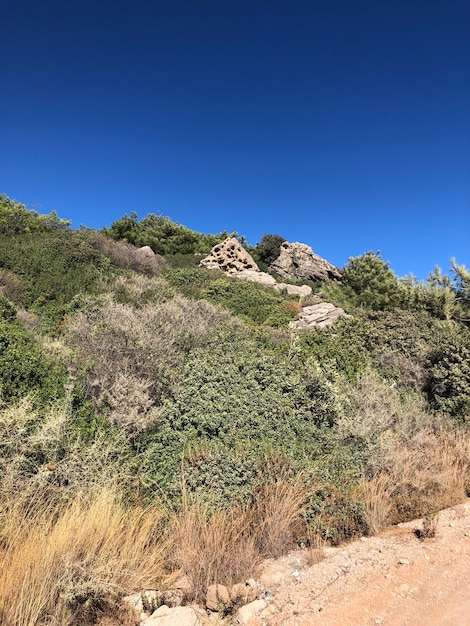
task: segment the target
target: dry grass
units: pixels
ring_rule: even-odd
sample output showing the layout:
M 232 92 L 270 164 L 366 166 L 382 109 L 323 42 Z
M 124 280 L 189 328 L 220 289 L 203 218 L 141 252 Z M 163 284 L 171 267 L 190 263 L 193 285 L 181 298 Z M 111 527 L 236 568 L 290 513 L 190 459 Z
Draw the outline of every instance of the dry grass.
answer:
M 281 476 L 274 481 L 263 484 L 257 493 L 252 511 L 253 519 L 253 524 L 256 530 L 258 548 L 263 557 L 277 557 L 293 546 L 296 535 L 302 535 L 305 529 L 300 526 L 300 514 L 307 496 L 308 488 L 300 474 L 294 481 L 289 481 Z
M 369 535 L 376 534 L 389 525 L 393 506 L 390 498 L 392 490 L 389 477 L 383 474 L 378 474 L 370 480 L 361 479 L 356 489 L 355 494 L 356 498 L 364 503 L 364 515 Z
M 247 507 L 219 511 L 210 513 L 205 505 L 199 503 L 185 504 L 180 512 L 172 517 L 170 524 L 173 546 L 170 552 L 173 556 L 173 568 L 178 569 L 192 580 L 194 586 L 192 599 L 200 601 L 209 585 L 214 583 L 230 585 L 254 575 L 264 557 L 278 556 L 294 545 L 295 534 L 298 529 L 300 510 L 306 496 L 306 486 L 300 478 L 293 482 L 289 482 L 283 478 L 278 479 L 261 487 L 252 505 Z
M 170 521 L 171 533 L 171 546 L 170 555 L 172 568 L 186 575 L 192 582 L 191 600 L 202 601 L 209 585 L 215 583 L 230 585 L 251 575 L 260 561 L 260 557 L 256 550 L 255 542 L 250 525 L 250 516 L 246 510 L 224 510 L 210 514 L 205 506 L 197 503 L 184 506 L 179 513 L 174 515 Z
M 291 300 L 283 305 L 281 309 L 281 313 L 286 313 L 293 314 L 295 319 L 299 319 L 298 318 L 302 309 L 302 302 L 295 300 Z
M 104 490 L 94 495 L 77 497 L 72 503 L 51 505 L 44 499 L 26 509 L 12 506 L 9 512 L 9 530 L 3 534 L 0 581 L 0 622 L 5 626 L 32 626 L 42 623 L 50 623 L 62 626 L 76 622 L 78 614 L 82 624 L 93 616 L 97 609 L 110 604 L 124 592 L 138 588 L 155 587 L 165 581 L 165 567 L 166 545 L 162 528 L 162 513 L 155 509 L 125 509 L 111 491 Z
M 366 522 L 370 533 L 375 533 L 389 525 L 430 515 L 434 512 L 463 501 L 468 496 L 470 485 L 470 439 L 468 431 L 455 429 L 442 425 L 431 428 L 423 428 L 408 439 L 397 437 L 390 439 L 390 434 L 384 443 L 380 460 L 380 468 L 370 480 L 361 480 L 356 490 L 356 497 L 364 502 Z
M 326 541 L 316 534 L 308 538 L 308 544 L 306 547 L 306 559 L 307 563 L 311 566 L 315 565 L 323 561 L 325 557 L 324 549 L 326 546 Z
M 4 626 L 33 626 L 44 623 L 60 626 L 92 623 L 97 615 L 115 608 L 118 598 L 128 592 L 144 589 L 165 589 L 176 575 L 185 575 L 193 582 L 186 599 L 201 601 L 211 583 L 234 584 L 252 576 L 265 555 L 277 555 L 292 545 L 301 503 L 305 493 L 300 481 L 290 484 L 282 478 L 262 488 L 255 503 L 248 507 L 212 512 L 199 503 L 185 504 L 176 514 L 157 508 L 125 507 L 109 487 L 87 495 L 79 494 L 67 502 L 61 493 L 43 490 L 28 498 L 4 503 L 0 511 L 2 530 L 0 546 L 0 623 Z

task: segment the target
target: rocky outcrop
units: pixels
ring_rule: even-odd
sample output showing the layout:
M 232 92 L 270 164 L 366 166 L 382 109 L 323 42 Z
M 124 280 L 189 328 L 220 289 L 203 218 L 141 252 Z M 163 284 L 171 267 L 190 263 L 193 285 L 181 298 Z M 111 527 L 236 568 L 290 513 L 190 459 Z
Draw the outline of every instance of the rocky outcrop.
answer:
M 326 260 L 314 253 L 311 247 L 305 244 L 284 242 L 281 246 L 280 256 L 271 264 L 270 268 L 284 278 L 290 278 L 294 277 L 299 279 L 317 281 L 324 281 L 330 279 L 340 280 L 341 276 L 340 270 Z
M 310 329 L 315 327 L 319 328 L 323 328 L 332 324 L 341 316 L 352 317 L 345 313 L 343 309 L 326 302 L 322 302 L 320 303 L 303 307 L 299 315 L 298 319 L 292 322 L 295 327 L 303 330 Z
M 227 239 L 213 247 L 209 255 L 200 262 L 200 265 L 212 269 L 220 269 L 228 273 L 233 274 L 245 270 L 258 271 L 258 267 L 256 263 L 249 253 L 243 248 L 237 239 L 233 238 L 227 238 Z
M 263 272 L 250 270 L 244 270 L 235 274 L 236 277 L 253 282 L 257 282 L 273 288 L 280 292 L 284 291 L 290 295 L 296 295 L 300 297 L 305 297 L 311 295 L 312 291 L 311 287 L 307 285 L 295 285 L 284 283 L 278 283 L 272 275 Z

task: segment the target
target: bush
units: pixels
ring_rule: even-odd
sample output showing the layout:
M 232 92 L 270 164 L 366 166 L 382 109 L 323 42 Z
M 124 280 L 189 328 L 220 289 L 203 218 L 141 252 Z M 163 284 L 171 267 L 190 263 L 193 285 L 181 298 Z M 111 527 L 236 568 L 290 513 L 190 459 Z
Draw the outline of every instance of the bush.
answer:
M 435 350 L 430 358 L 430 376 L 427 387 L 427 391 L 430 403 L 436 409 L 462 420 L 468 420 L 470 416 L 470 341 L 458 340 L 451 341 Z
M 209 344 L 194 351 L 189 357 L 179 384 L 163 404 L 158 419 L 158 425 L 142 438 L 138 448 L 145 450 L 143 472 L 154 477 L 155 484 L 175 498 L 179 490 L 179 469 L 183 463 L 187 488 L 208 496 L 213 489 L 221 502 L 227 497 L 242 499 L 253 490 L 258 481 L 257 474 L 263 475 L 266 448 L 286 459 L 294 468 L 316 445 L 322 429 L 328 429 L 335 423 L 339 410 L 331 386 L 313 363 L 298 369 L 288 358 L 282 359 L 258 345 L 240 332 L 217 332 Z M 184 451 L 195 449 L 199 452 L 190 454 Z
M 342 283 L 344 293 L 354 307 L 364 307 L 376 310 L 388 310 L 399 306 L 402 300 L 402 290 L 398 279 L 387 263 L 383 261 L 379 252 L 374 253 L 370 251 L 359 257 L 351 257 L 342 272 Z
M 15 321 L 16 317 L 17 311 L 13 304 L 2 295 L 0 293 L 0 319 L 9 322 Z
M 165 296 L 160 302 L 154 298 L 151 305 L 137 309 L 127 304 L 118 304 L 108 298 L 88 302 L 84 311 L 67 319 L 64 329 L 66 343 L 72 350 L 71 363 L 78 367 L 78 372 L 87 397 L 101 410 L 107 411 L 111 420 L 122 428 L 131 436 L 158 420 L 159 407 L 164 398 L 171 392 L 181 379 L 185 362 L 189 354 L 203 343 L 215 325 L 232 325 L 229 315 L 205 302 L 196 303 L 180 298 L 168 300 Z
M 114 239 L 126 241 L 138 247 L 149 245 L 155 253 L 162 255 L 175 255 L 180 254 L 185 255 L 197 253 L 209 253 L 212 247 L 228 237 L 235 237 L 236 233 L 231 234 L 224 232 L 217 235 L 205 235 L 189 229 L 184 226 L 172 221 L 169 217 L 165 217 L 161 215 L 149 214 L 139 222 L 137 218 L 137 213 L 132 212 L 130 216 L 126 215 L 113 223 L 109 229 L 103 228 L 102 232 Z
M 21 277 L 23 289 L 16 304 L 26 307 L 30 307 L 44 318 L 49 318 L 55 326 L 61 319 L 69 302 L 78 294 L 82 292 L 92 293 L 97 291 L 101 276 L 109 276 L 111 262 L 91 246 L 85 234 L 67 230 L 52 230 L 44 231 L 40 236 L 32 234 L 23 234 L 7 239 L 5 235 L 0 235 L 0 265 L 10 272 L 14 272 Z
M 39 345 L 30 338 L 21 326 L 11 320 L 0 320 L 0 395 L 4 402 L 9 403 L 28 394 L 32 394 L 40 405 L 44 405 L 50 400 L 63 395 L 63 385 L 65 381 L 65 371 L 62 367 L 48 359 Z
M 195 267 L 188 267 L 183 269 L 173 270 L 166 274 L 167 280 L 185 296 L 197 299 L 203 299 L 220 306 L 249 322 L 274 326 L 287 326 L 288 322 L 295 317 L 295 311 L 286 306 L 292 301 L 292 297 L 286 294 L 282 294 L 269 287 L 256 283 L 245 281 L 226 275 L 219 271 Z

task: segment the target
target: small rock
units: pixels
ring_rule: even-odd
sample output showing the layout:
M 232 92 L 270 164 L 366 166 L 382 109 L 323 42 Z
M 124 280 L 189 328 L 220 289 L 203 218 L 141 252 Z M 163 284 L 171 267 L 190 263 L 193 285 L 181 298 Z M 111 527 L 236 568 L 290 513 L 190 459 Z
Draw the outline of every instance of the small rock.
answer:
M 398 564 L 403 565 L 408 565 L 410 564 L 409 560 L 405 558 L 401 558 L 400 560 L 399 558 Z
M 257 598 L 258 593 L 258 589 L 256 583 L 253 579 L 249 579 L 245 584 L 242 583 L 234 584 L 230 590 L 230 595 L 232 602 L 240 604 L 246 604 L 253 601 Z
M 124 604 L 128 606 L 132 610 L 139 614 L 143 612 L 144 608 L 142 600 L 142 597 L 140 593 L 135 593 L 130 595 L 123 598 Z
M 231 605 L 231 597 L 228 589 L 225 585 L 221 585 L 213 584 L 208 587 L 206 595 L 206 606 L 208 610 L 215 611 L 220 611 Z
M 248 623 L 252 619 L 259 613 L 265 609 L 267 605 L 265 601 L 261 599 L 258 599 L 240 608 L 237 613 L 237 623 L 243 625 Z
M 156 610 L 152 615 L 141 623 L 141 626 L 198 626 L 203 625 L 204 611 L 196 607 L 187 606 L 181 607 L 175 607 L 171 608 L 165 605 L 163 605 Z

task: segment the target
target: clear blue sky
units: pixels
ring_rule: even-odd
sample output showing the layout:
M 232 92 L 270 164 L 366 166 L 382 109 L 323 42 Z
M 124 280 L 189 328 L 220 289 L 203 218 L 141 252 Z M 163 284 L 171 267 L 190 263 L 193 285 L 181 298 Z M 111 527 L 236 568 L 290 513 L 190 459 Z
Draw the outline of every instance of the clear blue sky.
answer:
M 447 271 L 451 255 L 470 267 L 470 4 L 468 0 L 187 0 L 0 0 L 0 77 L 0 191 L 42 213 L 54 211 L 80 225 L 98 228 L 136 210 L 140 219 L 150 212 L 166 215 L 192 229 L 203 232 L 236 231 L 254 245 L 266 232 L 304 243 L 341 268 L 350 256 L 377 249 L 400 277 L 410 272 L 423 279 L 437 263 Z

